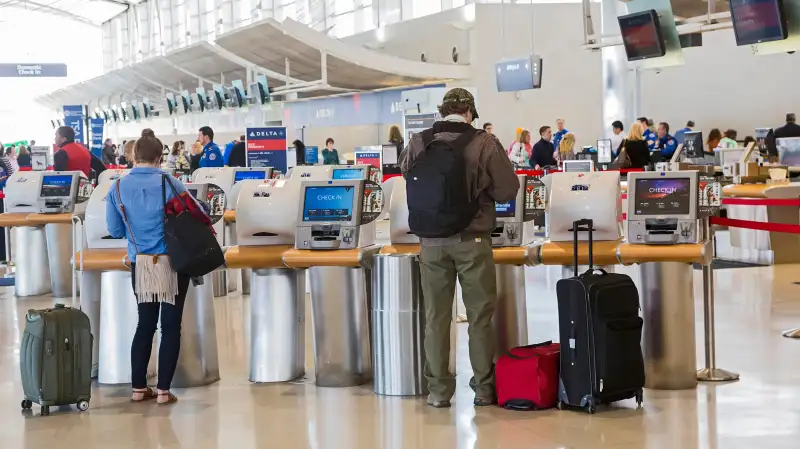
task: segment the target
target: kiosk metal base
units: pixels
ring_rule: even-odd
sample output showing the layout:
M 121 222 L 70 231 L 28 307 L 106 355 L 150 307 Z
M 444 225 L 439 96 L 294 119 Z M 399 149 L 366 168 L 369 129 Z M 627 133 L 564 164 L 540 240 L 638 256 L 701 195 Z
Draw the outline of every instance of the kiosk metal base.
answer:
M 52 293 L 54 297 L 59 298 L 69 297 L 72 293 L 72 267 L 71 263 L 73 246 L 73 233 L 72 224 L 54 223 L 45 225 L 46 242 L 50 275 Z
M 309 269 L 312 296 L 311 301 L 314 337 L 316 385 L 322 387 L 342 387 L 362 385 L 370 380 L 372 371 L 369 338 L 368 297 L 370 273 L 364 268 L 336 267 L 317 266 Z
M 511 348 L 528 344 L 528 335 L 525 278 L 524 266 L 506 265 L 496 265 L 497 299 L 497 304 L 493 320 L 493 324 L 495 328 L 497 355 L 505 354 Z
M 86 271 L 81 273 L 80 289 L 81 293 L 80 298 L 80 309 L 89 317 L 91 333 L 94 337 L 92 352 L 92 378 L 98 377 L 99 361 L 99 351 L 101 335 L 100 325 L 101 317 L 101 273 L 96 271 Z
M 717 368 L 705 368 L 697 371 L 697 380 L 700 381 L 721 382 L 738 380 L 741 376 L 737 373 L 736 373 Z
M 249 381 L 257 383 L 286 382 L 305 375 L 305 283 L 306 271 L 283 268 L 253 270 L 252 283 L 252 293 L 250 297 L 250 368 Z
M 15 282 L 15 295 L 19 297 L 38 296 L 50 293 L 52 289 L 48 267 L 47 243 L 44 227 L 30 227 L 24 226 L 12 228 L 12 240 L 14 247 L 14 253 L 16 269 Z

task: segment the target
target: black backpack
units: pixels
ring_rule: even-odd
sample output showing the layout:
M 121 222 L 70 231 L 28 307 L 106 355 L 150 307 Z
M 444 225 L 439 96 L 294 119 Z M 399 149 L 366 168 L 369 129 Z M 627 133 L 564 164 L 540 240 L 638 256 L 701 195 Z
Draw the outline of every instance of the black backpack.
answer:
M 468 187 L 466 174 L 467 166 L 463 151 L 478 132 L 473 126 L 457 123 L 437 123 L 434 128 L 423 131 L 421 136 L 426 149 L 414 159 L 406 176 L 407 201 L 409 212 L 409 225 L 411 233 L 423 238 L 446 238 L 460 233 L 467 228 L 479 211 L 478 200 L 472 198 L 472 193 Z M 436 132 L 451 131 L 449 127 L 462 132 L 459 137 L 449 142 L 434 138 Z M 436 125 L 441 125 L 441 129 L 437 129 Z

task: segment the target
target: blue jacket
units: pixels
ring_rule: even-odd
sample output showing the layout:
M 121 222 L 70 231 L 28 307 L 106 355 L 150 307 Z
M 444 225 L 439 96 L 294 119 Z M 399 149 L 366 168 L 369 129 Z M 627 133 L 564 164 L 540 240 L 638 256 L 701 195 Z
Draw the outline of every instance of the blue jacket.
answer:
M 236 144 L 232 141 L 225 145 L 225 147 L 223 157 L 223 161 L 225 166 L 228 166 L 231 153 L 235 145 Z
M 692 130 L 691 128 L 685 127 L 685 128 L 678 130 L 675 135 L 675 138 L 679 144 L 684 143 L 685 135 L 686 132 L 691 132 Z
M 650 150 L 652 151 L 657 148 L 656 147 L 656 142 L 658 138 L 656 133 L 647 128 L 644 132 L 643 135 L 644 140 L 646 141 Z
M 203 148 L 203 153 L 199 163 L 199 168 L 214 167 L 223 167 L 224 165 L 223 155 L 218 146 L 213 142 L 211 142 Z
M 138 167 L 131 170 L 129 174 L 121 178 L 120 185 L 120 194 L 134 239 L 130 238 L 130 232 L 124 222 L 117 197 L 117 182 L 113 184 L 106 197 L 106 219 L 109 232 L 113 238 L 128 238 L 128 256 L 131 262 L 135 262 L 138 247 L 140 254 L 166 254 L 167 250 L 164 238 L 164 204 L 162 198 L 162 175 L 166 173 L 159 168 Z M 179 193 L 186 191 L 184 184 L 170 175 L 171 181 Z M 167 200 L 175 196 L 168 185 L 166 192 Z
M 660 150 L 662 157 L 666 158 L 670 158 L 674 153 L 676 149 L 678 144 L 676 139 L 668 134 L 661 138 L 657 138 L 655 148 L 656 150 Z
M 555 151 L 559 151 L 559 145 L 562 138 L 569 132 L 566 128 L 562 130 L 555 132 L 553 136 L 553 143 L 555 150 Z

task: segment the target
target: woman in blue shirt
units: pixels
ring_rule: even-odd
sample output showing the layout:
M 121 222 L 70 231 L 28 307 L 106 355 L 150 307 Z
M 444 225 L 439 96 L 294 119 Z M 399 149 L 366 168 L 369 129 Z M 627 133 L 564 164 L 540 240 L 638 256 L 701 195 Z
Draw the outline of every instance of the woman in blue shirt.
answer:
M 146 129 L 135 143 L 133 154 L 135 164 L 131 172 L 112 186 L 106 199 L 108 205 L 106 215 L 108 231 L 113 238 L 128 238 L 128 257 L 131 262 L 132 284 L 137 299 L 139 320 L 131 349 L 131 361 L 133 394 L 131 400 L 137 402 L 157 398 L 158 404 L 169 404 L 178 400 L 169 390 L 176 369 L 180 347 L 180 333 L 183 308 L 190 281 L 189 277 L 175 273 L 170 264 L 164 237 L 164 202 L 162 196 L 162 178 L 166 173 L 160 169 L 162 157 L 162 145 L 150 129 Z M 160 311 L 161 322 L 161 345 L 159 349 L 157 392 L 147 386 L 146 381 L 147 369 Z M 179 194 L 186 192 L 185 186 L 171 175 L 167 175 Z M 168 187 L 166 193 L 168 202 L 175 194 Z

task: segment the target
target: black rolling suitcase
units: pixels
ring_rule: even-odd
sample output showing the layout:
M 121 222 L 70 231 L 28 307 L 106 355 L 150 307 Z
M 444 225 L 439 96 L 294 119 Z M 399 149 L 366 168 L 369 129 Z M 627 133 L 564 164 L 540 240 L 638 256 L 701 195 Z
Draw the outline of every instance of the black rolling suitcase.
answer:
M 80 310 L 58 304 L 54 309 L 29 310 L 26 316 L 26 324 L 20 348 L 20 366 L 24 395 L 21 405 L 23 409 L 30 409 L 34 402 L 40 404 L 42 415 L 49 415 L 49 407 L 76 404 L 80 411 L 88 410 L 91 394 L 92 338 L 88 316 Z
M 591 413 L 595 412 L 597 406 L 635 397 L 639 406 L 642 402 L 642 391 L 645 381 L 644 365 L 641 347 L 641 340 L 643 321 L 639 315 L 640 307 L 638 290 L 628 275 L 608 273 L 603 270 L 593 269 L 592 240 L 592 220 L 581 220 L 573 223 L 574 241 L 575 277 L 557 281 L 557 294 L 561 351 L 558 407 L 579 407 Z M 589 270 L 582 274 L 578 274 L 578 232 L 585 232 L 589 234 Z

